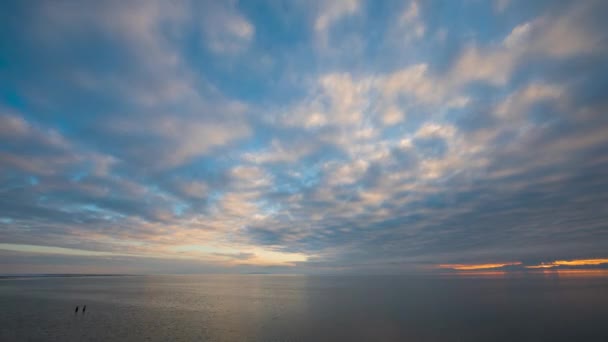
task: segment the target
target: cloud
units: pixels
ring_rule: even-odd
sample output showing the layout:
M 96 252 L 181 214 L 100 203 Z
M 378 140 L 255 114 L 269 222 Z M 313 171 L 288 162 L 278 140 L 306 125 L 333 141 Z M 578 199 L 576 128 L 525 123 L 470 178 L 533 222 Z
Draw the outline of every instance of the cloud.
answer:
M 519 263 L 494 269 L 540 265 L 555 260 L 605 259 L 607 136 L 606 106 L 605 29 L 601 2 L 555 5 L 510 3 L 491 19 L 491 28 L 479 27 L 481 12 L 454 5 L 462 20 L 440 16 L 442 9 L 429 2 L 386 3 L 340 2 L 306 3 L 257 12 L 245 3 L 141 2 L 109 2 L 81 5 L 20 3 L 14 7 L 15 20 L 0 23 L 0 48 L 7 63 L 0 80 L 0 238 L 11 271 L 44 269 L 45 259 L 49 270 L 80 270 L 97 264 L 99 270 L 186 271 L 247 271 L 271 268 L 286 272 L 400 272 L 406 270 L 427 270 L 435 265 L 467 266 Z M 271 67 L 259 69 L 261 55 L 272 59 Z M 87 253 L 79 262 L 70 253 Z
M 33 17 L 39 20 L 33 23 L 31 28 L 35 30 L 34 34 L 41 38 L 46 44 L 55 45 L 67 38 L 77 41 L 86 35 L 104 33 L 125 43 L 124 47 L 141 59 L 143 66 L 173 66 L 181 62 L 178 55 L 171 51 L 169 41 L 163 36 L 162 31 L 163 26 L 173 27 L 181 25 L 186 21 L 186 12 L 185 3 L 181 1 L 168 3 L 161 1 L 138 1 L 125 6 L 115 1 L 103 2 L 105 3 L 87 2 L 76 4 L 63 3 L 51 5 L 44 4 L 32 9 Z
M 293 163 L 311 154 L 320 147 L 315 145 L 315 143 L 310 141 L 306 141 L 305 138 L 298 139 L 294 138 L 287 141 L 282 141 L 275 139 L 273 139 L 268 149 L 262 151 L 245 153 L 243 157 L 245 160 L 256 164 L 279 163 Z M 305 122 L 305 127 L 310 128 L 310 126 Z
M 204 42 L 213 52 L 221 54 L 236 54 L 242 52 L 248 48 L 255 36 L 255 26 L 234 8 L 234 5 L 224 6 L 219 4 L 215 4 L 209 8 L 202 9 L 206 14 L 202 21 L 202 25 L 205 39 Z
M 458 270 L 466 271 L 475 270 L 481 270 L 501 268 L 508 266 L 521 265 L 521 262 L 513 262 L 509 263 L 505 263 L 485 264 L 471 264 L 473 265 L 465 264 L 445 264 L 439 265 L 440 268 L 444 268 Z
M 178 186 L 179 190 L 184 194 L 192 198 L 200 199 L 205 198 L 208 194 L 209 188 L 207 184 L 201 181 L 191 181 L 187 182 L 180 182 Z
M 411 1 L 399 19 L 399 24 L 405 32 L 406 39 L 412 39 L 414 38 L 419 39 L 423 37 L 425 33 L 426 29 L 423 23 L 420 18 L 419 7 L 417 1 Z
M 496 115 L 503 117 L 509 117 L 513 119 L 518 115 L 526 113 L 530 106 L 536 103 L 549 100 L 557 100 L 563 97 L 565 92 L 562 86 L 546 84 L 530 84 L 523 89 L 510 96 L 496 108 Z
M 360 7 L 360 3 L 359 0 L 346 0 L 348 1 L 331 2 L 325 3 L 315 21 L 314 26 L 315 31 L 325 39 L 329 29 L 333 23 L 348 15 L 352 15 L 358 11 Z
M 561 266 L 595 266 L 599 265 L 608 264 L 608 259 L 582 259 L 580 260 L 558 260 L 547 263 L 542 263 L 539 265 L 526 266 L 526 268 L 551 268 Z
M 157 121 L 156 126 L 149 129 L 153 132 L 155 131 L 158 135 L 173 143 L 172 152 L 167 151 L 168 160 L 165 161 L 170 165 L 175 165 L 194 157 L 199 156 L 207 152 L 213 147 L 223 145 L 240 138 L 247 136 L 249 133 L 249 128 L 241 123 L 234 122 L 230 123 L 196 122 L 192 120 L 179 121 L 174 118 L 165 118 L 167 119 Z
M 474 275 L 477 273 L 483 275 L 486 270 L 495 270 L 505 272 L 519 272 L 533 270 L 550 270 L 555 269 L 558 271 L 561 269 L 569 269 L 574 271 L 581 270 L 591 267 L 597 267 L 603 265 L 608 264 L 608 259 L 577 259 L 573 260 L 557 260 L 549 262 L 543 262 L 531 265 L 520 262 L 493 263 L 483 264 L 442 264 L 434 266 L 440 269 L 446 269 L 458 271 L 465 271 L 467 275 Z M 492 273 L 487 274 L 492 276 Z
M 387 108 L 382 118 L 383 123 L 386 125 L 393 125 L 403 121 L 404 118 L 404 114 L 401 110 L 394 106 Z
M 519 24 L 505 37 L 501 43 L 481 48 L 474 44 L 465 48 L 455 65 L 451 77 L 451 83 L 455 85 L 475 81 L 485 81 L 495 85 L 503 85 L 508 82 L 514 71 L 522 64 L 531 60 L 542 60 L 548 58 L 558 58 L 563 59 L 581 55 L 591 55 L 603 52 L 601 41 L 605 40 L 605 35 L 593 27 L 594 21 L 587 21 L 595 7 L 589 3 L 582 5 L 572 5 L 563 13 L 541 16 L 533 20 Z
M 441 86 L 439 82 L 435 82 L 432 78 L 428 76 L 428 66 L 425 64 L 417 64 L 405 68 L 388 75 L 383 85 L 385 94 L 390 97 L 396 96 L 402 93 L 411 94 L 418 100 L 424 102 L 433 102 L 439 100 L 442 92 Z
M 6 171 L 11 170 L 18 172 L 25 172 L 33 175 L 50 176 L 71 171 L 75 166 L 84 164 L 88 172 L 99 175 L 106 174 L 117 160 L 111 156 L 82 148 L 67 139 L 58 131 L 27 121 L 20 115 L 12 111 L 0 114 L 0 123 L 4 129 L 0 133 L 0 139 L 6 145 L 0 151 L 0 164 Z

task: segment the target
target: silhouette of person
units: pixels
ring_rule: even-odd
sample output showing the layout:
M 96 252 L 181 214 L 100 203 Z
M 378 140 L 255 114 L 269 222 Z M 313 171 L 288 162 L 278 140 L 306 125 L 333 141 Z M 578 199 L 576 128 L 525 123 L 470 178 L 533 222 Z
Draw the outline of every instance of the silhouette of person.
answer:
M 79 308 L 80 307 L 76 306 L 75 311 L 75 313 L 77 313 Z
M 86 305 L 84 305 L 82 310 L 82 314 L 84 315 L 86 310 Z

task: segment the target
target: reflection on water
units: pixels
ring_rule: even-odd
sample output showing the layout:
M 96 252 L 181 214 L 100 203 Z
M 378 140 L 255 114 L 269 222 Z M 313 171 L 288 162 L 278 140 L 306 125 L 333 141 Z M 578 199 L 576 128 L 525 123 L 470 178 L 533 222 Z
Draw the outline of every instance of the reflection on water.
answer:
M 569 340 L 608 341 L 608 328 L 604 321 L 608 313 L 608 278 L 594 273 L 589 277 L 579 272 L 573 275 L 554 271 L 550 274 L 483 276 L 447 276 L 407 277 L 234 275 L 26 279 L 0 281 L 0 341 L 41 340 L 170 340 L 255 341 L 362 340 L 367 341 L 390 340 L 454 341 L 521 340 Z M 87 304 L 86 315 L 73 315 L 74 306 Z

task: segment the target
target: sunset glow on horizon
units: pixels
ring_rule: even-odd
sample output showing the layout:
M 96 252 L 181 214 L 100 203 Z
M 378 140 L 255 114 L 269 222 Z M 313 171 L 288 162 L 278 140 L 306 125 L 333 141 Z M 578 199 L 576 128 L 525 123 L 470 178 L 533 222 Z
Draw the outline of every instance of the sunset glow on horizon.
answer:
M 521 265 L 521 262 L 511 262 L 509 263 L 504 263 L 482 264 L 442 264 L 438 266 L 439 268 L 448 269 L 467 271 L 476 270 L 484 270 L 491 269 L 502 268 L 506 266 Z
M 558 260 L 546 263 L 542 263 L 537 265 L 531 265 L 525 267 L 527 268 L 533 269 L 536 268 L 551 268 L 559 266 L 595 266 L 604 264 L 608 264 L 608 259 L 582 259 L 578 260 Z
M 593 266 L 608 265 L 608 259 L 597 258 L 599 259 L 588 259 L 566 260 L 559 260 L 548 262 L 544 262 L 533 265 L 525 265 L 521 262 L 496 263 L 486 264 L 441 264 L 437 266 L 437 268 L 444 269 L 449 269 L 459 271 L 475 271 L 477 270 L 482 271 L 494 269 L 503 269 L 498 272 L 508 272 L 509 270 L 516 271 L 520 271 L 523 269 L 550 269 L 562 266 L 576 267 L 587 266 Z M 504 269 L 506 266 L 521 266 L 519 267 L 515 267 L 508 269 Z M 586 268 L 582 270 L 591 270 Z

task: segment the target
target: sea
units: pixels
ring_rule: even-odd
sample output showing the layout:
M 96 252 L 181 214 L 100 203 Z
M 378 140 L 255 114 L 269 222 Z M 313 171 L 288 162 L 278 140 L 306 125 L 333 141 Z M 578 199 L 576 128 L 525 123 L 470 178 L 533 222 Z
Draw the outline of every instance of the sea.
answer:
M 0 280 L 0 341 L 608 341 L 608 278 L 604 276 L 565 276 L 558 273 L 506 276 L 427 275 L 423 276 L 301 275 L 240 274 L 236 275 L 92 276 L 53 277 L 5 277 Z

